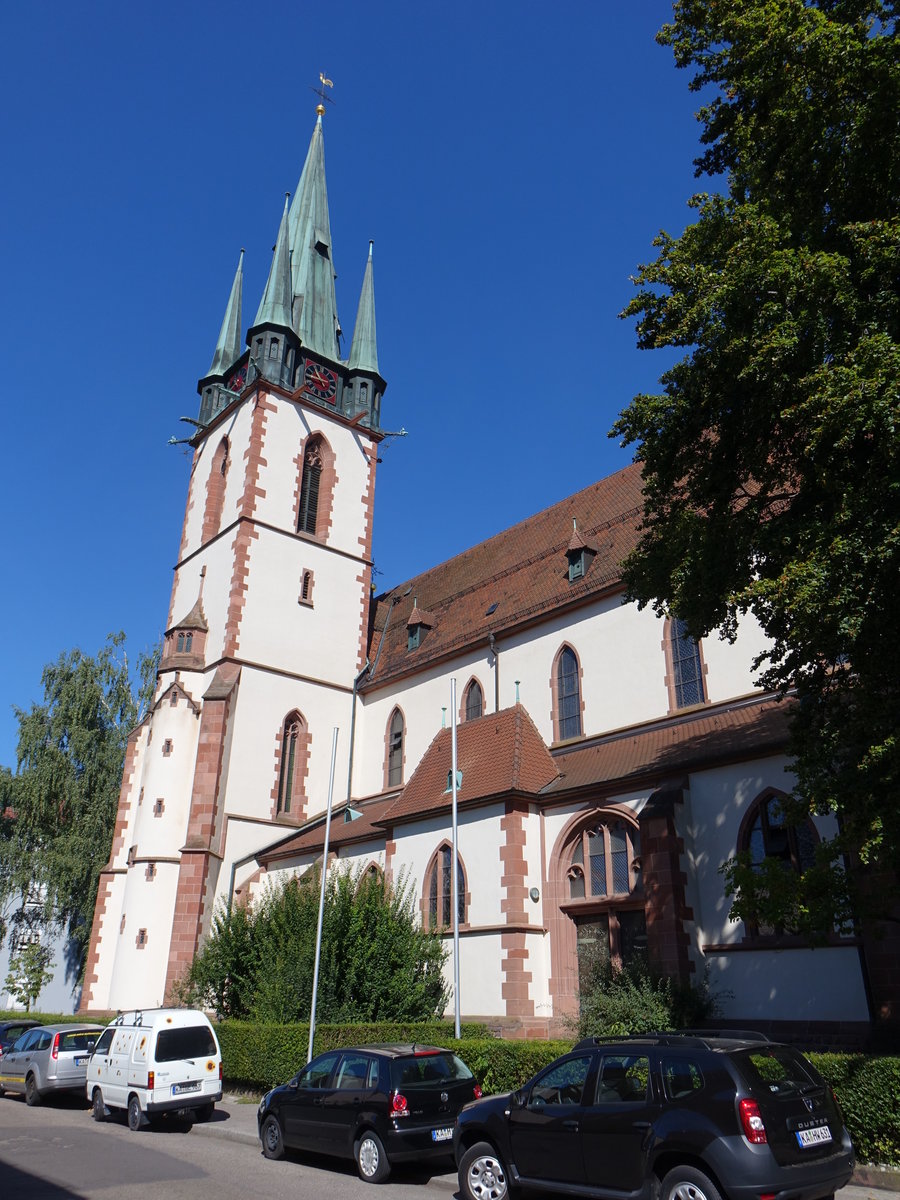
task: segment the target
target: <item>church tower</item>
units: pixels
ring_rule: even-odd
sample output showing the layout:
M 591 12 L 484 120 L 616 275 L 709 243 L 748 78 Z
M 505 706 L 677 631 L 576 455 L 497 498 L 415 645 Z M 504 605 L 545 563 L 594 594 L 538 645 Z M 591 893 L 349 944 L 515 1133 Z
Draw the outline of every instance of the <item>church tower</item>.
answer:
M 232 895 L 235 879 L 256 852 L 326 807 L 333 729 L 349 723 L 356 679 L 365 663 L 371 576 L 374 490 L 384 380 L 379 372 L 376 345 L 372 246 L 368 250 L 350 354 L 343 357 L 325 176 L 321 104 L 297 189 L 284 204 L 266 286 L 242 346 L 243 249 L 209 370 L 198 384 L 200 399 L 187 501 L 153 709 L 129 739 L 111 857 L 101 874 L 81 1008 L 93 1010 L 160 1005 L 189 965 L 211 920 L 218 894 Z M 348 747 L 339 745 L 336 779 L 348 777 Z

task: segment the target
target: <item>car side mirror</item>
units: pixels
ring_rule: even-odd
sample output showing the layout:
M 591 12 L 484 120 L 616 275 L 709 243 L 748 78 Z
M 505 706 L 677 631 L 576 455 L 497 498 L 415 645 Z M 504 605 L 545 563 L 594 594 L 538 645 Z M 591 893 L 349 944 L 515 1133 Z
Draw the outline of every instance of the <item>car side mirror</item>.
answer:
M 514 1107 L 521 1108 L 526 1106 L 528 1097 L 527 1092 L 524 1088 L 514 1092 L 512 1098 Z

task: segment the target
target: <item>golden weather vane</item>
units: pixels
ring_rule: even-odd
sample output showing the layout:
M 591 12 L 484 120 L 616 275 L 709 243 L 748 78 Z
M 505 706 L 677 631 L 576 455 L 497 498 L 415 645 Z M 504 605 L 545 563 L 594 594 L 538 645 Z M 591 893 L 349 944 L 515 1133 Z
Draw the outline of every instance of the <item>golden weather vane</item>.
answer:
M 320 103 L 316 106 L 316 111 L 319 115 L 323 115 L 325 111 L 324 102 L 332 103 L 334 102 L 331 97 L 326 94 L 325 88 L 333 88 L 334 85 L 332 80 L 326 77 L 327 76 L 321 71 L 319 75 L 320 83 L 320 88 L 311 88 L 320 99 Z

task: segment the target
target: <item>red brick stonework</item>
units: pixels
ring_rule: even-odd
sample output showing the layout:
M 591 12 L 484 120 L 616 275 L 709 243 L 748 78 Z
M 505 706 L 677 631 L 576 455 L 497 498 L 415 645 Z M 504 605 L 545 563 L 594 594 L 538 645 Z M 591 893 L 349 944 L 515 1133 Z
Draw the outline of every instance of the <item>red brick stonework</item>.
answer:
M 166 977 L 165 994 L 170 997 L 172 985 L 183 975 L 197 951 L 204 928 L 210 860 L 214 853 L 213 846 L 216 833 L 218 793 L 226 731 L 231 704 L 229 696 L 204 698 L 186 840 L 182 849 Z M 221 667 L 217 677 L 224 673 Z
M 365 563 L 356 579 L 360 586 L 361 604 L 357 667 L 360 671 L 366 662 L 369 620 L 369 610 L 371 598 L 371 568 L 373 540 L 375 482 L 377 456 L 377 446 L 369 445 L 366 450 L 368 461 L 367 489 L 361 499 L 364 518 L 364 533 L 358 540 Z
M 529 923 L 526 909 L 527 891 L 527 862 L 525 857 L 526 835 L 524 824 L 528 809 L 526 803 L 507 802 L 505 815 L 501 820 L 501 831 L 506 837 L 500 849 L 502 898 L 501 908 L 506 924 L 520 927 Z M 525 932 L 518 931 L 501 934 L 501 941 L 503 981 L 501 987 L 506 1016 L 530 1017 L 534 1015 L 534 1003 L 530 995 L 531 972 L 526 969 L 528 955 Z
M 681 867 L 683 843 L 677 834 L 675 823 L 675 805 L 683 802 L 681 787 L 657 790 L 650 798 L 640 816 L 641 856 L 648 943 L 648 956 L 651 964 L 663 974 L 686 982 L 694 967 L 689 956 L 689 937 L 685 929 L 685 922 L 693 920 L 693 912 L 685 903 L 686 876 Z
M 138 742 L 144 724 L 143 722 L 132 731 L 127 740 L 124 767 L 115 826 L 109 861 L 100 872 L 97 898 L 92 923 L 86 967 L 79 1012 L 86 1012 L 94 1006 L 94 987 L 98 981 L 97 971 L 102 939 L 101 930 L 113 888 L 114 875 L 125 873 L 125 869 L 114 867 L 115 861 L 124 848 L 126 830 L 131 809 L 131 794 L 134 778 Z

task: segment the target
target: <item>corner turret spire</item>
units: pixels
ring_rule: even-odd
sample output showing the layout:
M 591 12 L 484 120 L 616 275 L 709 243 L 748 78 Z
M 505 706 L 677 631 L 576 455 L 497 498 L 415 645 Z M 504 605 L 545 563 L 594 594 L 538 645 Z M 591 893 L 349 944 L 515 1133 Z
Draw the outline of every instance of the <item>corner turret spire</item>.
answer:
M 288 239 L 288 209 L 289 193 L 286 193 L 284 207 L 267 283 L 253 326 L 255 328 L 265 323 L 282 326 L 291 330 L 291 269 Z
M 359 302 L 348 365 L 351 370 L 359 370 L 378 373 L 373 271 L 373 244 L 370 240 L 369 250 Z
M 243 247 L 240 252 L 239 260 L 213 358 L 207 376 L 222 376 L 240 356 L 242 352 L 242 291 L 243 277 L 242 268 L 244 253 Z
M 292 275 L 293 327 L 304 348 L 336 362 L 341 360 L 339 339 L 340 333 L 334 282 L 335 278 L 325 176 L 322 113 L 318 113 L 306 159 L 289 213 L 289 242 Z

